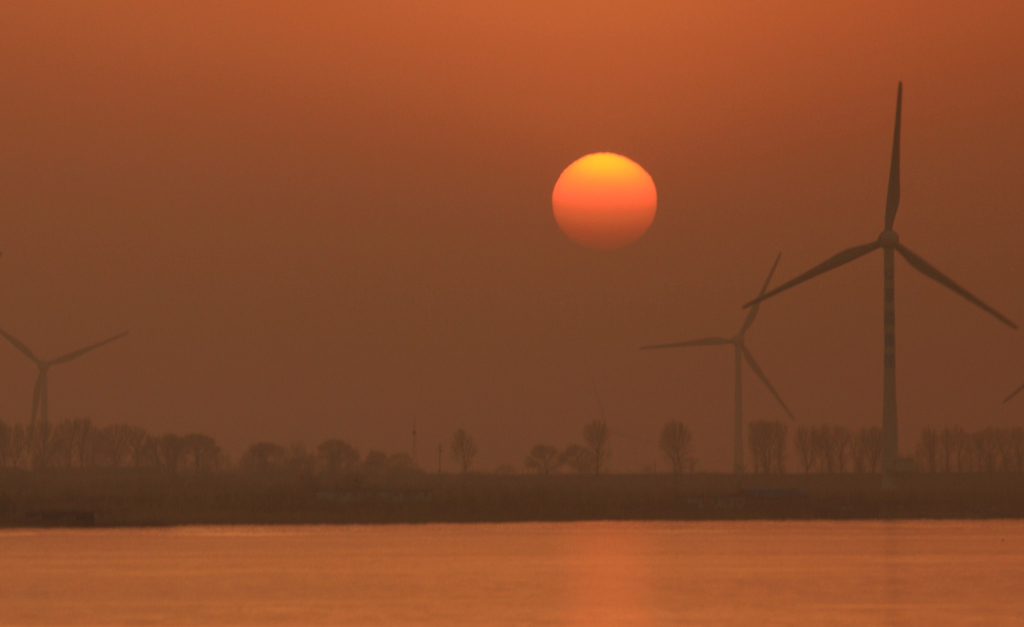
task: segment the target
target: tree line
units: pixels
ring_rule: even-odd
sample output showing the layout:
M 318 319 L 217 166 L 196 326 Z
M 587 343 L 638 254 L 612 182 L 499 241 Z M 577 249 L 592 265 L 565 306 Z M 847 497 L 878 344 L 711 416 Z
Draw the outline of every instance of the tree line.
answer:
M 339 438 L 328 438 L 311 450 L 300 443 L 287 446 L 265 441 L 250 444 L 234 465 L 213 437 L 203 434 L 151 434 L 141 427 L 122 424 L 97 426 L 88 418 L 79 418 L 50 425 L 43 423 L 32 428 L 0 422 L 0 468 L 155 468 L 175 472 L 235 471 L 253 474 L 282 472 L 387 475 L 422 472 L 410 454 L 371 450 L 364 456 L 351 444 Z M 958 425 L 939 429 L 927 427 L 922 430 L 915 449 L 916 468 L 923 472 L 1024 472 L 1024 428 L 983 428 L 972 432 Z M 881 469 L 882 434 L 879 427 L 853 429 L 840 425 L 799 425 L 792 440 L 798 471 L 805 473 L 878 473 Z M 559 473 L 596 474 L 607 473 L 611 457 L 610 430 L 605 420 L 595 420 L 583 425 L 582 441 L 560 448 L 551 444 L 536 444 L 526 455 L 523 464 L 526 470 L 543 476 Z M 789 425 L 778 421 L 754 421 L 747 425 L 748 452 L 754 473 L 785 473 L 790 459 Z M 694 472 L 698 460 L 691 454 L 692 433 L 684 423 L 672 420 L 663 425 L 658 438 L 658 449 L 673 473 Z M 447 446 L 448 457 L 460 473 L 470 472 L 478 450 L 475 438 L 462 427 L 453 434 Z M 512 467 L 501 467 L 498 472 L 516 472 Z
M 924 427 L 916 445 L 914 460 L 918 472 L 1024 472 L 1024 428 L 986 428 L 970 431 L 961 426 L 951 426 L 940 429 Z M 798 426 L 793 443 L 799 468 L 803 473 L 875 473 L 881 471 L 882 431 L 877 426 L 851 430 L 843 425 Z M 756 421 L 748 424 L 747 439 L 755 473 L 786 473 L 788 426 L 781 422 Z

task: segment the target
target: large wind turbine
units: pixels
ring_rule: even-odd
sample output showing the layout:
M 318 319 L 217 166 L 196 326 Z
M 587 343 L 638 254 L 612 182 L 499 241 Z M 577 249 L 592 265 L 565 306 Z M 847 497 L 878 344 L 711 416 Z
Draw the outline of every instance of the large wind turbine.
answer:
M 658 349 L 703 346 L 732 345 L 734 350 L 734 463 L 734 472 L 741 475 L 744 471 L 742 392 L 742 366 L 744 359 L 755 374 L 764 384 L 789 416 L 793 419 L 793 415 L 764 373 L 750 351 L 745 345 L 745 335 L 757 316 L 760 304 L 751 308 L 738 333 L 731 338 L 710 337 L 675 343 L 645 346 L 641 349 Z M 781 253 L 776 259 L 759 293 L 759 299 L 764 296 L 781 256 Z
M 38 374 L 34 388 L 31 418 L 30 431 L 34 432 L 38 415 L 41 426 L 48 423 L 48 372 L 51 366 L 67 363 L 87 353 L 124 336 L 127 332 L 121 333 L 102 341 L 49 360 L 40 359 L 22 342 L 0 328 L 0 333 L 14 346 L 36 364 L 38 368 Z
M 893 229 L 900 196 L 900 133 L 902 82 L 898 86 L 894 135 L 883 231 L 875 241 L 844 250 L 804 273 L 748 303 L 743 307 L 755 307 L 764 300 L 817 276 L 846 264 L 878 249 L 882 249 L 884 254 L 883 285 L 883 337 L 884 341 L 883 376 L 883 473 L 891 473 L 898 453 L 897 408 L 896 397 L 894 253 L 898 252 L 917 271 L 945 286 L 1014 329 L 1017 325 L 970 293 L 901 243 L 898 235 Z

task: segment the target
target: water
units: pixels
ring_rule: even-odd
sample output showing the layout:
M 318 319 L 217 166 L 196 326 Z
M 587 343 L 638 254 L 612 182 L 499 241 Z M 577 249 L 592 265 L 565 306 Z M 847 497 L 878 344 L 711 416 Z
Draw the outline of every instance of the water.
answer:
M 189 527 L 165 529 L 63 530 L 0 530 L 0 625 L 442 625 L 446 626 L 537 625 L 635 626 L 664 625 L 1024 625 L 1024 521 L 788 522 L 600 523 L 313 527 Z

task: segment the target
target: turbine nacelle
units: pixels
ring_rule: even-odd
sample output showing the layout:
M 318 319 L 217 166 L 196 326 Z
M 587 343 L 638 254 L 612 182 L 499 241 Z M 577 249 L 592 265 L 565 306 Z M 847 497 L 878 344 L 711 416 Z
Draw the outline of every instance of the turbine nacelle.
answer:
M 886 229 L 881 232 L 878 238 L 878 243 L 882 248 L 891 249 L 897 248 L 899 244 L 899 237 L 898 233 L 890 229 Z

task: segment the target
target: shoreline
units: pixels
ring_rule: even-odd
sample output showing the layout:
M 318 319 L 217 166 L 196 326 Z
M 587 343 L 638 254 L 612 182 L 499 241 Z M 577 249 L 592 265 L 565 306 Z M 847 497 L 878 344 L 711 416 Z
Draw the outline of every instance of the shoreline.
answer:
M 787 520 L 1024 519 L 1024 474 L 948 474 L 910 473 L 896 476 L 896 490 L 882 490 L 880 474 L 783 475 L 741 475 L 704 473 L 681 475 L 428 475 L 418 473 L 395 477 L 302 475 L 176 474 L 144 470 L 77 470 L 43 471 L 0 471 L 0 528 L 86 527 L 154 527 L 192 525 L 384 524 L 541 522 L 605 520 Z

